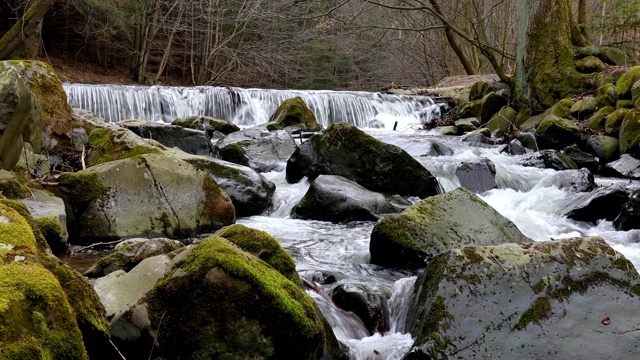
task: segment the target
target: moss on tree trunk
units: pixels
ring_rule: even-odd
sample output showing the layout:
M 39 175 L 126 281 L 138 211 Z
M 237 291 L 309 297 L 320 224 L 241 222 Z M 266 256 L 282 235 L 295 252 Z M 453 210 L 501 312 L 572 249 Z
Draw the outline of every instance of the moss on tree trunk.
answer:
M 517 100 L 521 108 L 536 110 L 549 107 L 562 98 L 585 90 L 589 87 L 590 77 L 577 72 L 574 65 L 574 53 L 573 46 L 585 46 L 589 43 L 578 29 L 572 17 L 571 0 L 518 0 L 517 37 L 517 59 L 516 88 Z

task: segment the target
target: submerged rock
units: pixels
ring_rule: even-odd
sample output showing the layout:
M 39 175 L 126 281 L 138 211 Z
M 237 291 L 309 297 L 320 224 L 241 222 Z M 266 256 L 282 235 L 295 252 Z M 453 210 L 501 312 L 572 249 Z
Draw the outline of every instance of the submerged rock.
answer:
M 435 177 L 415 159 L 399 147 L 384 143 L 368 135 L 356 127 L 346 123 L 340 123 L 329 126 L 322 134 L 316 134 L 298 148 L 287 162 L 286 175 L 287 181 L 291 183 L 299 182 L 305 175 L 312 181 L 320 175 L 339 175 L 356 182 L 369 190 L 384 193 L 419 196 L 423 198 L 437 194 L 439 190 L 439 186 Z
M 149 349 L 153 348 L 153 358 L 209 358 L 316 359 L 322 357 L 325 340 L 334 334 L 326 334 L 315 303 L 302 289 L 263 261 L 237 247 L 225 239 L 217 236 L 213 236 L 196 245 L 190 246 L 171 259 L 164 256 L 147 259 L 131 271 L 140 274 L 145 272 L 136 270 L 146 262 L 156 261 L 157 281 L 147 278 L 140 284 L 153 284 L 134 292 L 125 306 L 114 304 L 112 314 L 114 340 L 127 358 L 149 357 Z M 105 287 L 100 293 L 114 299 L 124 299 L 111 294 L 117 294 Z M 126 290 L 124 281 L 119 287 Z
M 356 183 L 340 176 L 326 175 L 321 175 L 312 182 L 307 192 L 300 202 L 293 209 L 291 215 L 295 218 L 310 219 L 342 223 L 353 221 L 374 221 L 378 219 L 380 214 L 399 213 L 411 204 L 399 196 L 386 195 L 368 190 Z
M 492 161 L 486 158 L 481 158 L 471 162 L 464 162 L 459 165 L 456 170 L 456 175 L 460 182 L 460 185 L 474 193 L 482 193 L 498 187 L 495 178 L 496 171 L 495 166 Z
M 528 240 L 511 221 L 504 217 L 475 195 L 462 187 L 445 194 L 425 199 L 411 206 L 400 215 L 384 217 L 376 223 L 372 231 L 370 245 L 371 263 L 389 267 L 412 268 L 424 267 L 426 260 L 451 249 L 471 245 L 494 245 L 509 242 L 524 242 Z
M 638 352 L 638 335 L 633 331 L 640 320 L 636 310 L 640 304 L 640 277 L 631 263 L 598 237 L 516 245 L 512 244 L 455 249 L 439 255 L 431 261 L 416 283 L 408 325 L 415 342 L 411 351 L 404 359 L 488 358 L 497 359 L 528 359 L 549 357 L 556 359 L 626 358 Z

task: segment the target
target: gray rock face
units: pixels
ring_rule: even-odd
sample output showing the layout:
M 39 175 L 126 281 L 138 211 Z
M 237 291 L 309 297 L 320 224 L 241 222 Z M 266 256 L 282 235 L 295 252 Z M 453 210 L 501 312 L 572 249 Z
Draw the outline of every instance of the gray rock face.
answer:
M 0 168 L 10 171 L 16 164 L 21 156 L 24 143 L 29 142 L 35 152 L 39 152 L 43 142 L 43 133 L 44 123 L 42 110 L 39 101 L 24 82 L 18 71 L 12 67 L 0 67 Z
M 211 146 L 209 138 L 204 130 L 198 130 L 169 124 L 136 120 L 127 120 L 117 123 L 121 126 L 130 130 L 137 135 L 141 137 L 154 140 L 168 147 L 176 147 L 188 153 L 199 155 L 211 155 Z
M 638 334 L 635 330 L 640 322 L 640 316 L 636 310 L 640 304 L 640 277 L 630 262 L 610 247 L 600 238 L 579 238 L 553 242 L 460 248 L 441 254 L 431 261 L 416 283 L 409 320 L 415 320 L 409 327 L 415 340 L 411 353 L 405 359 L 489 358 L 494 359 L 566 359 L 627 358 L 638 353 Z
M 384 143 L 366 134 L 354 126 L 346 123 L 331 124 L 322 134 L 314 135 L 299 147 L 287 162 L 286 175 L 287 181 L 291 183 L 299 182 L 305 175 L 312 181 L 320 175 L 339 175 L 356 182 L 369 190 L 383 193 L 418 196 L 423 198 L 437 194 L 439 190 L 439 186 L 435 177 L 423 166 L 406 152 L 397 146 Z
M 593 172 L 597 172 L 599 169 L 599 158 L 596 157 L 579 149 L 577 145 L 573 145 L 562 149 L 561 153 L 563 154 L 573 161 L 580 168 L 586 168 Z
M 496 171 L 495 166 L 491 160 L 485 158 L 481 158 L 476 161 L 470 162 L 463 162 L 456 170 L 456 175 L 460 181 L 460 185 L 474 193 L 482 193 L 498 187 L 495 178 Z
M 168 236 L 173 238 L 186 237 L 198 232 L 211 231 L 235 222 L 235 211 L 230 199 L 208 174 L 197 170 L 186 162 L 163 155 L 147 154 L 122 160 L 107 162 L 77 173 L 66 173 L 59 178 L 61 195 L 68 207 L 68 224 L 70 235 L 83 242 L 133 237 Z
M 143 260 L 154 256 L 167 254 L 175 250 L 185 246 L 181 242 L 165 238 L 144 239 L 142 238 L 132 238 L 119 243 L 114 247 L 114 252 L 94 263 L 83 275 L 89 277 L 101 277 L 118 270 L 129 271 Z
M 470 245 L 493 245 L 511 242 L 517 243 L 529 241 L 517 228 L 513 223 L 504 217 L 475 195 L 462 187 L 445 194 L 425 199 L 413 205 L 399 215 L 384 217 L 376 223 L 372 232 L 370 244 L 371 262 L 383 266 L 407 268 L 419 268 L 425 266 L 425 260 L 452 249 Z
M 548 150 L 544 150 L 526 155 L 522 159 L 522 165 L 527 166 L 531 166 L 541 168 L 549 168 L 557 170 L 579 169 L 576 163 L 564 154 L 556 150 L 546 149 Z
M 64 201 L 60 198 L 51 195 L 45 191 L 37 190 L 32 190 L 33 196 L 21 200 L 26 206 L 29 212 L 36 222 L 52 250 L 57 253 L 66 250 L 68 246 L 68 241 L 69 235 L 67 229 L 67 219 Z
M 568 170 L 555 173 L 553 176 L 542 180 L 540 184 L 541 186 L 552 185 L 560 189 L 563 189 L 574 192 L 591 192 L 596 187 L 593 174 L 586 168 L 583 168 L 579 170 Z
M 631 195 L 627 203 L 623 207 L 621 212 L 617 218 L 615 219 L 613 224 L 615 228 L 622 231 L 626 231 L 634 229 L 640 229 L 640 190 L 635 190 Z
M 619 176 L 631 179 L 640 179 L 640 160 L 628 154 L 622 154 L 618 160 L 609 163 L 605 165 L 605 168 L 615 176 Z
M 241 129 L 236 125 L 229 121 L 206 116 L 191 116 L 193 117 L 181 118 L 176 119 L 170 124 L 200 130 L 206 130 L 210 137 L 215 133 L 220 133 L 226 135 Z
M 274 170 L 282 170 L 286 162 L 298 147 L 290 134 L 283 130 L 268 131 L 263 125 L 255 127 L 235 132 L 228 135 L 216 143 L 216 148 L 220 157 L 224 160 L 249 167 L 259 172 L 266 172 Z
M 388 320 L 385 324 L 385 319 L 389 319 L 389 315 L 386 304 L 388 299 L 391 295 L 389 289 L 383 289 L 371 284 L 362 283 L 360 284 L 339 284 L 333 291 L 331 297 L 335 304 L 343 310 L 352 312 L 358 316 L 363 322 L 371 334 L 378 332 L 382 333 L 388 331 Z
M 399 196 L 385 195 L 368 190 L 354 182 L 339 176 L 321 175 L 312 182 L 309 189 L 303 198 L 292 210 L 292 216 L 298 218 L 337 222 L 364 221 L 374 221 L 378 219 L 380 214 L 399 213 L 411 204 Z
M 574 220 L 585 221 L 595 223 L 601 219 L 612 221 L 620 214 L 622 208 L 627 202 L 629 198 L 628 194 L 623 188 L 618 185 L 613 185 L 606 187 L 597 189 L 589 194 L 585 195 L 579 202 L 566 211 L 566 216 Z

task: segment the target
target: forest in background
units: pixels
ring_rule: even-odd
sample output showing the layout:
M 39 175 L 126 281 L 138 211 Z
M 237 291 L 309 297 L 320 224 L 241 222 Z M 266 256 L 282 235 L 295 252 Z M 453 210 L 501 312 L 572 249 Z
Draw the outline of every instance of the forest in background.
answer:
M 375 90 L 390 85 L 431 86 L 446 76 L 496 73 L 496 68 L 508 74 L 514 73 L 516 45 L 515 40 L 516 0 L 377 0 L 102 0 L 60 0 L 55 2 L 44 18 L 37 54 L 39 58 L 57 57 L 73 68 L 93 65 L 106 72 L 115 71 L 125 72 L 132 81 L 143 84 L 212 85 L 276 88 Z M 611 45 L 627 47 L 639 55 L 640 45 L 640 5 L 637 0 L 576 0 L 573 7 L 576 21 L 594 45 Z M 0 33 L 6 33 L 36 0 L 5 0 L 0 7 Z M 11 58 L 25 58 L 27 50 L 21 49 L 12 53 Z

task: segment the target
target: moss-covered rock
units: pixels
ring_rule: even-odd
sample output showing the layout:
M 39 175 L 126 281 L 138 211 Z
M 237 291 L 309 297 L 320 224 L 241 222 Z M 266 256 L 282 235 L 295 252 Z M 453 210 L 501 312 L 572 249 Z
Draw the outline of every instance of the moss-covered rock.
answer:
M 552 115 L 548 115 L 539 124 L 536 130 L 536 134 L 538 142 L 540 148 L 545 149 L 561 149 L 575 143 L 579 140 L 579 128 L 572 121 Z
M 588 46 L 584 47 L 576 48 L 576 52 L 581 56 L 595 56 L 607 64 L 626 67 L 640 64 L 638 60 L 631 49 L 624 47 L 602 46 Z
M 302 131 L 318 131 L 322 129 L 322 127 L 317 121 L 314 115 L 302 98 L 298 97 L 296 97 L 285 100 L 281 104 L 271 116 L 268 122 L 273 122 L 284 128 L 290 127 Z
M 471 118 L 480 116 L 480 111 L 482 104 L 482 99 L 479 99 L 464 103 L 452 109 L 451 113 L 452 117 L 457 119 L 464 118 Z
M 243 250 L 250 253 L 259 258 L 296 284 L 300 284 L 299 276 L 296 271 L 295 264 L 290 254 L 281 247 L 278 241 L 269 234 L 263 231 L 247 227 L 240 224 L 235 224 L 223 228 L 216 232 L 214 235 L 227 239 Z
M 587 119 L 587 125 L 590 129 L 598 131 L 605 129 L 606 118 L 616 110 L 610 106 L 606 106 L 601 108 L 594 114 L 591 117 Z
M 178 254 L 169 264 L 166 273 L 146 295 L 114 318 L 114 328 L 122 329 L 114 340 L 127 358 L 139 358 L 147 355 L 155 340 L 154 356 L 165 358 L 210 358 L 315 359 L 321 357 L 325 338 L 324 329 L 313 300 L 298 286 L 258 258 L 242 250 L 223 238 L 212 236 Z
M 469 96 L 468 100 L 471 101 L 482 99 L 485 96 L 489 94 L 492 90 L 492 88 L 488 82 L 482 81 L 478 81 L 473 84 L 469 90 Z
M 623 109 L 618 109 L 613 112 L 606 118 L 604 130 L 607 135 L 615 137 L 618 137 L 621 125 L 623 121 L 629 110 L 622 108 Z
M 117 129 L 109 128 L 98 128 L 91 132 L 89 139 L 90 150 L 87 157 L 87 166 L 92 166 L 111 161 L 125 159 L 144 154 L 159 154 L 166 148 L 158 143 L 148 139 L 144 139 L 127 129 L 121 128 Z
M 632 85 L 631 92 L 631 99 L 634 104 L 635 105 L 640 99 L 640 79 L 639 79 Z
M 0 339 L 1 357 L 7 359 L 61 358 L 78 359 L 88 359 L 82 339 L 82 334 L 78 326 L 74 312 L 57 278 L 41 264 L 38 258 L 38 246 L 32 230 L 26 219 L 10 207 L 2 204 L 0 208 L 0 281 L 3 285 L 0 291 Z
M 597 100 L 595 97 L 587 97 L 574 103 L 570 110 L 570 115 L 578 119 L 586 119 L 594 113 L 598 107 Z
M 626 100 L 618 100 L 616 103 L 616 107 L 617 109 L 621 109 L 625 108 L 629 109 L 634 107 L 634 103 L 629 99 L 624 99 Z
M 594 56 L 588 56 L 577 61 L 576 62 L 576 69 L 582 73 L 586 73 L 588 74 L 603 71 L 605 66 L 604 62 L 598 58 Z
M 620 77 L 616 83 L 616 92 L 620 100 L 631 100 L 631 90 L 633 85 L 636 81 L 640 80 L 640 66 L 634 66 L 628 71 Z
M 34 219 L 40 231 L 44 237 L 47 243 L 55 253 L 64 253 L 68 248 L 68 235 L 66 223 L 66 213 L 64 201 L 60 198 L 54 196 L 50 193 L 42 190 L 32 190 L 29 196 L 20 200 L 27 208 L 30 214 Z
M 618 96 L 617 94 L 615 84 L 607 83 L 597 88 L 596 91 L 595 96 L 600 107 L 607 106 L 615 106 L 618 100 Z
M 549 149 L 545 149 L 534 153 L 528 154 L 521 159 L 522 166 L 531 166 L 541 168 L 546 168 L 560 170 L 578 169 L 577 164 L 570 158 L 558 150 Z
M 633 309 L 640 305 L 640 277 L 630 262 L 599 238 L 569 239 L 549 242 L 461 248 L 448 251 L 433 259 L 416 282 L 408 326 L 415 340 L 411 353 L 418 358 L 444 359 L 449 358 L 524 358 L 544 356 L 551 353 L 553 358 L 564 359 L 580 358 L 626 357 L 631 353 L 636 354 L 637 337 L 633 335 L 621 336 L 617 331 L 609 330 L 603 319 L 609 317 L 612 326 L 622 329 L 633 326 L 640 318 Z M 601 346 L 612 342 L 613 346 Z
M 339 175 L 356 182 L 366 188 L 376 192 L 425 197 L 437 194 L 439 190 L 439 186 L 435 177 L 416 160 L 403 150 L 396 146 L 384 143 L 365 133 L 356 127 L 347 123 L 331 124 L 322 134 L 315 134 L 299 147 L 292 155 L 287 162 L 286 175 L 287 181 L 292 183 L 300 181 L 305 175 L 312 181 L 320 175 Z
M 640 109 L 633 109 L 626 114 L 620 128 L 619 137 L 619 146 L 620 154 L 628 153 L 635 156 L 640 155 Z
M 65 173 L 59 179 L 61 196 L 69 207 L 68 216 L 68 225 L 70 237 L 82 242 L 142 236 L 155 236 L 184 237 L 191 236 L 197 232 L 210 231 L 235 222 L 235 211 L 229 198 L 208 174 L 198 171 L 186 162 L 162 155 L 146 154 L 131 158 L 101 164 L 76 173 Z
M 215 132 L 219 132 L 225 135 L 241 130 L 237 125 L 229 121 L 212 117 L 204 116 L 191 116 L 193 117 L 179 118 L 175 119 L 171 124 L 194 129 L 203 129 L 210 133 Z
M 614 137 L 603 135 L 595 135 L 588 138 L 587 145 L 593 154 L 597 156 L 602 164 L 608 163 L 615 160 L 619 157 L 619 140 Z
M 451 249 L 471 245 L 480 245 L 501 244 L 507 242 L 523 242 L 528 240 L 511 221 L 505 218 L 478 197 L 465 189 L 459 188 L 446 194 L 425 199 L 413 205 L 399 215 L 385 217 L 378 221 L 372 230 L 370 245 L 371 263 L 387 266 L 406 268 L 416 268 L 425 266 L 425 260 Z
M 481 102 L 480 115 L 479 114 L 481 124 L 486 124 L 491 118 L 495 114 L 503 108 L 508 106 L 508 101 L 505 97 L 494 92 L 491 92 L 482 98 Z
M 468 132 L 476 130 L 480 126 L 480 122 L 478 118 L 466 118 L 468 119 L 464 119 L 456 120 L 454 124 L 456 127 L 458 135 L 461 135 Z
M 487 124 L 485 124 L 485 127 L 488 128 L 493 136 L 500 136 L 508 131 L 511 126 L 515 127 L 516 122 L 517 112 L 511 107 L 504 107 L 493 115 Z
M 156 141 L 169 148 L 178 148 L 188 153 L 207 156 L 212 155 L 212 147 L 208 133 L 202 129 L 185 128 L 180 126 L 158 122 L 153 122 L 138 120 L 127 120 L 116 123 L 120 126 L 130 130 L 140 137 Z

